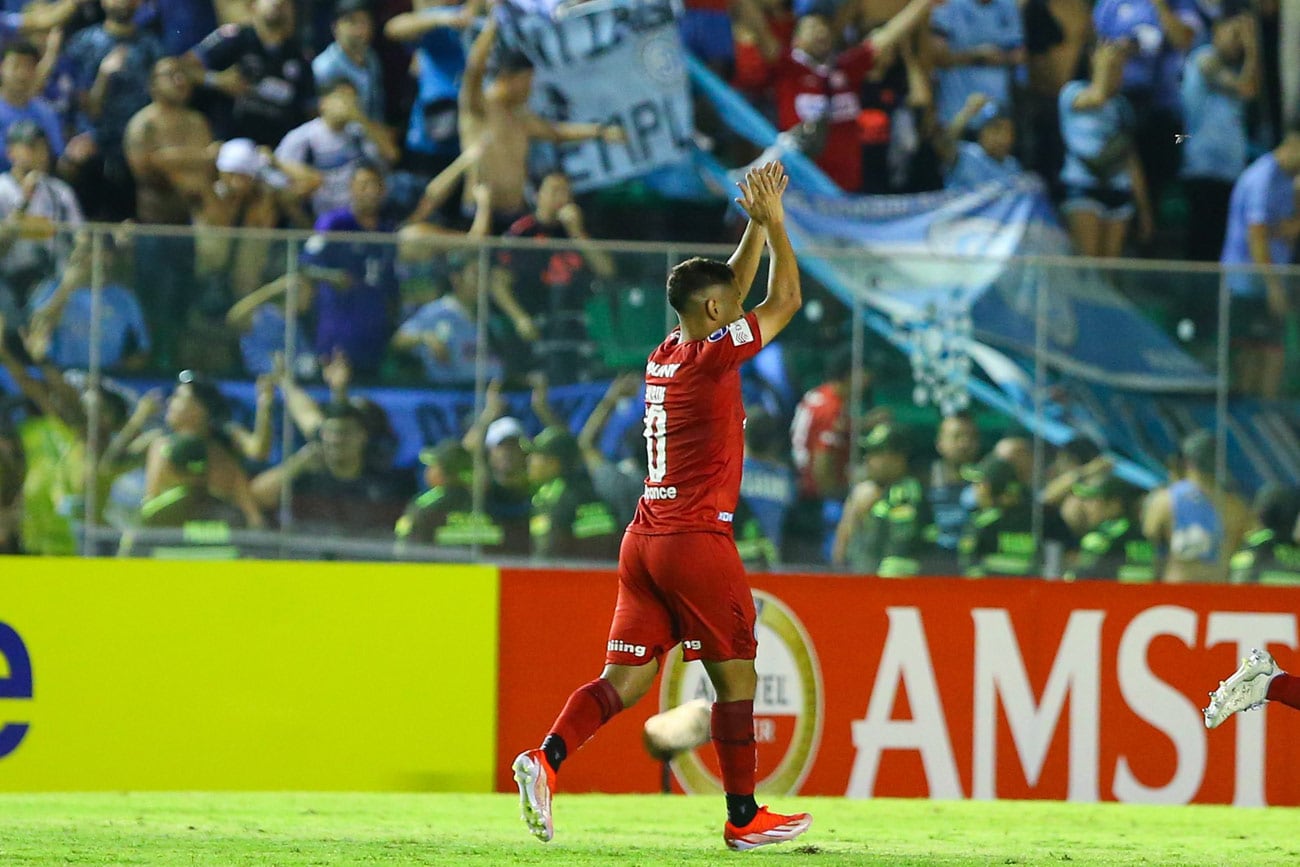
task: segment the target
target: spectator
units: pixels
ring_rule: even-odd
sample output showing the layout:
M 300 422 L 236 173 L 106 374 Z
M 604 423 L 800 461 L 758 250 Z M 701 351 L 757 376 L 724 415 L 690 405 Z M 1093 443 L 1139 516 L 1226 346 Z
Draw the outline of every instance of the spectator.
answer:
M 438 247 L 436 240 L 451 237 L 483 238 L 489 233 L 491 218 L 491 188 L 485 183 L 480 182 L 473 187 L 472 194 L 475 205 L 473 222 L 465 233 L 443 221 L 444 206 L 470 170 L 477 164 L 482 148 L 475 146 L 464 151 L 427 184 L 419 203 L 399 231 L 399 260 L 404 263 L 428 262 Z
M 312 211 L 316 218 L 333 211 L 346 208 L 349 203 L 352 177 L 360 164 L 389 165 L 397 161 L 398 153 L 382 127 L 365 116 L 359 103 L 356 87 L 349 78 L 340 77 L 320 88 L 320 116 L 289 132 L 275 150 L 276 161 L 286 169 L 314 175 L 316 188 L 312 198 Z
M 193 48 L 218 26 L 217 7 L 232 5 L 230 0 L 194 0 L 193 0 L 168 0 L 154 4 L 157 28 L 161 36 L 164 54 L 170 57 L 180 57 Z M 247 6 L 246 0 L 239 5 Z
M 23 553 L 22 534 L 22 525 L 25 512 L 23 492 L 26 475 L 26 459 L 21 438 L 8 417 L 0 414 L 0 554 L 12 555 Z
M 476 457 L 476 467 L 480 457 L 485 456 L 488 470 L 486 484 L 485 509 L 494 523 L 503 529 L 502 543 L 492 553 L 512 555 L 526 555 L 530 549 L 530 533 L 529 520 L 532 509 L 532 495 L 524 447 L 525 433 L 522 424 L 514 417 L 505 415 L 506 406 L 499 381 L 491 381 L 485 393 L 483 411 L 465 433 L 461 443 Z
M 359 373 L 377 375 L 395 326 L 399 302 L 397 279 L 394 271 L 395 245 L 387 243 L 326 241 L 324 234 L 345 232 L 392 233 L 396 224 L 380 214 L 385 192 L 384 174 L 377 166 L 362 163 L 355 169 L 350 186 L 351 206 L 326 213 L 316 221 L 315 234 L 303 248 L 302 264 L 328 273 L 316 283 L 314 312 L 316 317 L 315 348 L 319 357 L 326 357 L 341 349 Z
M 421 449 L 420 460 L 424 467 L 424 480 L 428 489 L 412 501 L 396 525 L 395 534 L 399 544 L 418 544 L 444 547 L 477 545 L 492 547 L 501 545 L 503 532 L 487 515 L 474 512 L 472 503 L 473 457 L 457 440 L 444 440 L 438 447 Z
M 573 201 L 570 181 L 562 172 L 552 171 L 546 175 L 538 188 L 535 211 L 516 220 L 505 233 L 506 237 L 573 240 L 574 250 L 503 249 L 497 257 L 504 273 L 492 280 L 492 296 L 498 307 L 509 316 L 517 337 L 531 344 L 531 353 L 512 352 L 507 360 L 529 369 L 542 365 L 550 381 L 573 381 L 582 368 L 587 339 L 585 305 L 594 285 L 587 271 L 604 280 L 614 277 L 617 269 L 611 255 L 591 245 L 580 207 Z
M 1181 152 L 1175 137 L 1183 132 L 1179 86 L 1187 51 L 1203 36 L 1203 24 L 1194 0 L 1099 0 L 1093 10 L 1093 22 L 1098 41 L 1117 45 L 1126 59 L 1123 70 L 1121 91 L 1134 111 L 1134 143 L 1150 192 L 1150 201 L 1158 203 L 1166 184 L 1178 175 Z
M 1000 105 L 991 101 L 983 94 L 975 93 L 970 96 L 966 103 L 953 119 L 950 127 L 940 135 L 938 148 L 945 166 L 944 186 L 949 189 L 979 186 L 985 183 L 1012 179 L 1021 175 L 1023 170 L 1018 160 L 1012 155 L 1015 145 L 1015 127 L 1012 119 Z M 967 131 L 976 136 L 975 142 L 962 140 Z
M 36 94 L 40 86 L 37 76 L 37 66 L 41 57 L 40 52 L 29 42 L 20 41 L 7 44 L 0 53 L 0 134 L 6 134 L 10 127 L 22 120 L 32 120 L 43 130 L 55 160 L 63 157 L 65 142 L 58 118 L 52 107 Z M 6 154 L 0 169 L 6 171 L 11 167 Z
M 0 251 L 3 257 L 0 261 L 0 294 L 8 291 L 15 306 L 26 304 L 31 289 L 37 282 L 50 277 L 65 266 L 73 243 L 69 232 L 56 231 L 56 226 L 70 228 L 80 226 L 84 220 L 78 200 L 70 187 L 60 179 L 49 174 L 51 158 L 48 143 L 41 127 L 27 119 L 11 125 L 6 133 L 6 152 L 11 169 L 0 176 Z
M 989 456 L 967 472 L 967 479 L 973 483 L 978 511 L 972 515 L 959 543 L 959 552 L 963 574 L 969 577 L 1003 576 L 1026 577 L 1035 575 L 1040 567 L 1039 544 L 1033 533 L 1033 510 L 1026 486 L 1020 481 L 1014 465 L 994 454 Z
M 789 511 L 795 504 L 795 478 L 788 461 L 785 432 L 779 420 L 763 412 L 749 415 L 745 425 L 746 448 L 742 466 L 740 497 L 757 524 L 762 539 L 772 547 L 769 565 L 776 565 L 782 558 L 785 522 Z
M 527 448 L 527 475 L 536 492 L 532 499 L 533 508 L 530 521 L 531 553 L 535 558 L 609 560 L 616 558 L 621 540 L 620 529 L 608 505 L 597 496 L 582 461 L 581 450 L 575 437 L 562 427 L 549 427 L 542 430 Z
M 684 47 L 724 79 L 731 78 L 736 69 L 736 40 L 733 34 L 733 20 L 743 28 L 747 37 L 753 41 L 761 55 L 768 60 L 774 60 L 779 54 L 780 44 L 770 26 L 760 3 L 755 0 L 685 0 L 679 27 Z
M 926 495 L 938 532 L 936 545 L 946 552 L 955 555 L 960 537 L 968 520 L 969 510 L 963 502 L 963 494 L 967 485 L 964 472 L 976 462 L 979 455 L 979 432 L 974 417 L 968 412 L 962 411 L 946 416 L 940 423 L 934 444 L 939 458 L 932 463 Z
M 1080 482 L 1090 478 L 1100 478 L 1110 473 L 1112 466 L 1110 459 L 1104 456 L 1096 443 L 1086 437 L 1076 436 L 1064 444 L 1057 452 L 1048 473 L 1049 479 L 1044 488 L 1040 499 L 1053 513 L 1058 514 L 1076 538 L 1081 538 L 1084 533 L 1096 526 L 1096 522 L 1090 518 L 1076 492 Z
M 1091 5 L 1085 0 L 1028 0 L 1022 7 L 1027 65 L 1026 120 L 1020 131 L 1027 144 L 1028 167 L 1055 187 L 1064 159 L 1064 145 L 1061 135 L 1058 100 L 1061 88 L 1075 77 L 1092 38 Z
M 187 370 L 178 375 L 178 384 L 167 404 L 164 420 L 169 433 L 154 439 L 148 449 L 145 465 L 146 477 L 144 495 L 148 500 L 178 483 L 166 455 L 168 445 L 175 437 L 185 435 L 199 436 L 207 442 L 212 493 L 240 507 L 249 528 L 261 528 L 264 520 L 250 489 L 248 477 L 240 463 L 240 457 L 226 430 L 229 411 L 227 402 L 215 384 L 200 374 Z
M 93 204 L 93 217 L 114 221 L 133 216 L 134 193 L 131 176 L 123 151 L 123 138 L 130 119 L 150 102 L 152 71 L 163 55 L 162 45 L 154 35 L 140 30 L 134 20 L 141 0 L 99 0 L 107 19 L 103 23 L 80 30 L 69 41 L 66 52 L 77 62 L 76 81 L 82 110 L 92 125 L 91 135 L 93 146 L 84 148 L 91 157 L 76 164 L 77 184 L 83 191 L 83 199 Z
M 1254 518 L 1238 496 L 1216 481 L 1216 444 L 1214 435 L 1208 431 L 1197 431 L 1182 442 L 1181 457 L 1183 478 L 1153 492 L 1147 497 L 1142 517 L 1142 527 L 1145 537 L 1158 546 L 1165 561 L 1162 580 L 1167 583 L 1222 583 L 1227 580 L 1230 557 L 1240 546 Z
M 929 176 L 938 174 L 933 148 L 921 135 L 921 129 L 933 125 L 930 115 L 933 107 L 933 90 L 928 69 L 916 52 L 915 44 L 923 33 L 919 32 L 900 41 L 897 60 L 874 65 L 866 77 L 860 92 L 861 112 L 857 117 L 862 157 L 862 193 L 869 194 L 909 193 L 937 189 L 941 184 Z M 878 25 L 867 29 L 872 33 Z
M 292 302 L 294 308 L 296 344 L 289 366 L 297 378 L 312 379 L 318 375 L 320 366 L 313 348 L 307 318 L 313 303 L 313 287 L 310 280 L 285 275 L 263 286 L 236 302 L 226 314 L 226 324 L 238 336 L 244 372 L 256 376 L 274 373 L 278 356 L 285 354 L 286 311 Z
M 911 0 L 905 8 L 859 43 L 842 52 L 836 53 L 836 37 L 830 21 L 822 15 L 807 15 L 799 19 L 794 34 L 792 51 L 777 64 L 773 76 L 778 126 L 782 130 L 790 130 L 803 125 L 805 139 L 814 141 L 809 147 L 809 155 L 814 156 L 818 165 L 844 190 L 857 193 L 862 187 L 859 117 L 861 110 L 858 94 L 866 75 L 875 65 L 890 66 L 899 43 L 921 23 L 930 8 L 930 0 Z
M 756 0 L 765 27 L 755 30 L 741 21 L 733 22 L 735 62 L 731 85 L 744 94 L 748 100 L 766 111 L 770 106 L 766 90 L 771 78 L 774 63 L 790 49 L 796 20 L 789 0 Z
M 411 494 L 409 481 L 394 472 L 367 466 L 368 434 L 363 413 L 351 403 L 331 403 L 324 411 L 317 438 L 281 464 L 260 474 L 251 484 L 254 495 L 261 508 L 272 508 L 279 500 L 282 484 L 289 483 L 294 531 L 302 533 L 330 533 L 348 537 L 389 537 Z
M 1135 507 L 1140 499 L 1140 492 L 1111 473 L 1099 475 L 1090 475 L 1074 485 L 1073 492 L 1082 505 L 1083 521 L 1081 540 L 1072 566 L 1066 575 L 1067 579 L 1104 579 L 1130 583 L 1152 583 L 1157 577 L 1155 549 L 1143 535 L 1139 523 L 1134 519 Z
M 472 385 L 476 379 L 478 354 L 489 350 L 478 342 L 477 313 L 480 293 L 479 264 L 477 257 L 467 252 L 452 252 L 447 258 L 452 270 L 451 281 L 452 291 L 437 300 L 424 305 L 399 328 L 392 341 L 393 349 L 415 354 L 422 364 L 426 380 L 435 386 Z M 501 361 L 490 356 L 485 363 L 488 379 L 497 379 L 501 373 Z
M 1141 241 L 1149 238 L 1153 230 L 1152 204 L 1148 196 L 1143 169 L 1133 145 L 1134 115 L 1130 104 L 1118 93 L 1120 81 L 1120 51 L 1114 44 L 1102 45 L 1093 54 L 1092 81 L 1073 81 L 1062 88 L 1059 99 L 1060 124 L 1067 153 L 1060 178 L 1067 191 L 1062 207 L 1076 251 L 1083 256 L 1119 257 L 1122 253 L 1129 223 L 1136 211 Z
M 979 93 L 1002 105 L 1011 105 L 1011 81 L 1013 73 L 1026 59 L 1023 28 L 1019 7 L 1014 0 L 947 0 L 934 8 L 930 23 L 933 39 L 933 59 L 937 70 L 938 96 L 937 109 L 939 123 L 950 124 L 972 94 Z
M 1223 266 L 1256 266 L 1252 269 L 1230 268 L 1224 275 L 1232 297 L 1230 334 L 1236 351 L 1232 372 L 1236 390 L 1249 394 L 1275 399 L 1280 393 L 1285 363 L 1283 344 L 1286 318 L 1294 313 L 1294 279 L 1281 276 L 1271 266 L 1292 263 L 1295 243 L 1300 234 L 1300 220 L 1296 217 L 1295 185 L 1300 173 L 1300 125 L 1290 129 L 1278 147 L 1255 160 L 1235 182 L 1230 198 L 1227 229 L 1220 261 Z
M 1230 563 L 1231 583 L 1282 586 L 1294 586 L 1300 584 L 1300 540 L 1296 539 L 1300 509 L 1300 492 L 1272 484 L 1261 487 L 1255 499 L 1254 507 L 1258 528 L 1247 536 L 1241 549 L 1232 556 Z
M 851 403 L 850 393 L 854 371 L 849 347 L 841 347 L 831 353 L 826 364 L 826 381 L 805 394 L 797 406 L 791 428 L 792 453 L 795 470 L 798 474 L 798 492 L 801 501 L 818 501 L 843 497 L 848 489 L 849 434 Z M 875 375 L 867 369 L 861 372 L 863 392 L 870 390 Z
M 86 0 L 51 0 L 51 2 L 35 3 L 25 1 L 18 4 L 21 8 L 14 10 L 12 2 L 5 7 L 10 10 L 0 13 L 0 40 L 7 42 L 16 35 L 29 36 L 36 33 L 61 28 L 71 20 Z
M 474 20 L 469 5 L 449 5 L 441 0 L 416 0 L 414 11 L 396 15 L 385 24 L 384 33 L 390 39 L 404 43 L 415 43 L 412 70 L 417 89 L 405 137 L 406 160 L 411 170 L 426 176 L 437 174 L 455 158 L 458 147 L 457 122 L 457 100 L 466 66 L 466 57 L 461 34 Z
M 905 577 L 923 574 L 923 564 L 929 560 L 937 533 L 922 486 L 909 472 L 910 441 L 905 431 L 891 425 L 883 424 L 874 426 L 863 440 L 867 480 L 853 487 L 846 502 L 836 531 L 831 560 L 833 567 L 846 567 L 858 574 L 874 574 L 884 577 Z
M 203 437 L 191 435 L 181 435 L 170 440 L 165 450 L 166 459 L 176 484 L 147 501 L 141 507 L 141 525 L 148 528 L 179 528 L 185 531 L 184 541 L 228 542 L 231 529 L 244 527 L 244 517 L 238 508 L 213 494 L 209 485 L 208 444 Z
M 466 194 L 481 180 L 490 187 L 493 218 L 491 234 L 502 234 L 516 220 L 527 214 L 527 156 L 530 143 L 535 140 L 557 143 L 599 139 L 607 144 L 626 143 L 626 134 L 621 127 L 597 123 L 550 123 L 531 111 L 527 105 L 532 86 L 533 71 L 523 57 L 511 57 L 496 68 L 490 81 L 486 81 L 489 52 L 497 36 L 496 16 L 490 16 L 487 25 L 475 40 L 469 55 L 460 94 L 459 127 L 462 148 L 481 147 L 481 157 L 467 179 Z
M 312 69 L 294 32 L 294 14 L 291 0 L 254 0 L 251 23 L 222 25 L 184 57 L 194 85 L 202 85 L 207 92 L 205 110 L 219 139 L 248 138 L 261 145 L 273 147 L 291 130 L 311 117 L 315 92 Z
M 1186 133 L 1182 145 L 1182 173 L 1188 204 L 1186 258 L 1190 260 L 1214 261 L 1224 242 L 1232 185 L 1247 167 L 1246 107 L 1258 95 L 1260 72 L 1255 19 L 1245 14 L 1219 18 L 1212 26 L 1212 43 L 1195 48 L 1186 61 L 1182 85 L 1182 103 Z
M 48 335 L 50 360 L 59 368 L 90 369 L 93 355 L 102 369 L 139 370 L 147 364 L 150 347 L 149 335 L 138 299 L 130 288 L 112 279 L 115 248 L 111 236 L 99 236 L 98 244 L 88 235 L 83 235 L 72 254 L 67 267 L 57 279 L 52 277 L 35 290 L 31 303 L 30 330 Z M 94 301 L 92 283 L 96 269 L 105 281 L 100 289 L 98 340 L 97 349 L 92 347 Z M 100 254 L 96 263 L 95 246 Z
M 335 40 L 312 61 L 312 69 L 318 92 L 322 93 L 338 80 L 346 80 L 352 82 L 363 116 L 372 123 L 381 124 L 384 118 L 385 96 L 383 84 L 383 72 L 378 55 L 372 47 L 375 23 L 370 0 L 337 0 L 333 13 L 332 32 Z
M 611 460 L 599 447 L 599 440 L 612 416 L 623 401 L 631 401 L 641 393 L 644 382 L 642 372 L 623 373 L 614 379 L 585 422 L 577 440 L 598 497 L 611 506 L 620 525 L 631 523 L 644 489 L 648 458 L 640 411 L 635 421 L 626 428 L 621 439 L 623 455 L 618 461 Z M 534 389 L 534 409 L 538 403 Z M 548 416 L 546 424 L 555 423 Z

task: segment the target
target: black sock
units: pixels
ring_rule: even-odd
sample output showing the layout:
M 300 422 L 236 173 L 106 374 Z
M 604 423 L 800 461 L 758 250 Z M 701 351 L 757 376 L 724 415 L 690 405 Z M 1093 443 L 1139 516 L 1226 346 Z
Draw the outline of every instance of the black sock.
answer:
M 553 733 L 547 735 L 540 748 L 544 753 L 548 762 L 553 770 L 558 772 L 561 764 L 567 756 L 567 747 L 564 741 L 559 735 Z
M 754 818 L 758 810 L 758 806 L 753 795 L 736 795 L 728 793 L 726 799 L 728 818 L 732 825 L 738 828 L 748 825 Z

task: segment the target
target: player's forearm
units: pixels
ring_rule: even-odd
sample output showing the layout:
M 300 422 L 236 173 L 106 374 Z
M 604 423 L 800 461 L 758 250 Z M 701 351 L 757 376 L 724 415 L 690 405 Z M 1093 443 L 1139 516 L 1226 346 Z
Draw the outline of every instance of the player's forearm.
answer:
M 740 302 L 743 304 L 751 290 L 761 260 L 765 239 L 764 229 L 751 219 L 748 223 L 736 250 L 727 261 L 734 274 Z
M 801 283 L 795 254 L 782 220 L 770 221 L 766 227 L 767 242 L 771 253 L 766 303 L 775 304 L 790 310 L 791 315 L 802 306 Z

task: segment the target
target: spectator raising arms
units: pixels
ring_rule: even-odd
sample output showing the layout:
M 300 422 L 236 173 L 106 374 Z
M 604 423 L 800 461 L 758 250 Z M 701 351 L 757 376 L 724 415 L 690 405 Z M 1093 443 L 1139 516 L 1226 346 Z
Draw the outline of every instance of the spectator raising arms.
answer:
M 385 96 L 383 86 L 383 72 L 378 55 L 372 47 L 374 35 L 374 18 L 370 0 L 339 0 L 334 7 L 332 29 L 334 40 L 312 63 L 313 74 L 318 88 L 322 92 L 338 80 L 346 79 L 353 84 L 362 113 L 370 122 L 381 123 L 384 117 Z
M 476 322 L 480 293 L 480 266 L 478 257 L 467 252 L 452 252 L 446 257 L 450 266 L 452 291 L 422 306 L 399 328 L 392 341 L 393 349 L 415 354 L 421 361 L 427 382 L 436 386 L 472 385 L 475 380 L 480 347 Z M 501 362 L 492 356 L 486 366 L 488 379 L 497 379 L 501 373 Z
M 29 42 L 18 41 L 7 44 L 0 55 L 0 134 L 4 134 L 13 125 L 22 120 L 31 120 L 41 127 L 55 159 L 60 159 L 64 154 L 65 142 L 58 118 L 51 106 L 37 95 L 41 85 L 36 71 L 41 57 L 39 50 Z M 6 155 L 0 168 L 8 171 L 9 163 Z
M 954 118 L 949 128 L 940 135 L 937 145 L 946 170 L 944 180 L 945 188 L 974 187 L 984 183 L 1015 178 L 1023 172 L 1020 162 L 1012 155 L 1015 143 L 1015 125 L 1002 106 L 989 100 L 984 94 L 974 93 Z M 975 134 L 976 142 L 961 140 L 967 131 Z
M 1025 62 L 1024 36 L 1020 9 L 1015 0 L 948 0 L 935 8 L 931 18 L 935 64 L 938 68 L 938 118 L 941 123 L 950 124 L 973 93 L 981 93 L 1003 105 L 1011 105 L 1011 71 Z

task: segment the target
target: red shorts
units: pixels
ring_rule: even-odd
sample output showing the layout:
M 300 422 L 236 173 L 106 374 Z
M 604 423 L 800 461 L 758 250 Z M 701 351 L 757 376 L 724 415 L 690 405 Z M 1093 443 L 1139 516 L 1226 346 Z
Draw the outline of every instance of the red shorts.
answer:
M 708 532 L 650 535 L 628 532 L 624 535 L 619 558 L 619 589 L 607 647 L 606 664 L 637 666 L 659 658 L 679 642 L 683 643 L 685 660 L 721 661 L 756 658 L 756 615 L 752 595 L 734 541 L 727 535 Z

